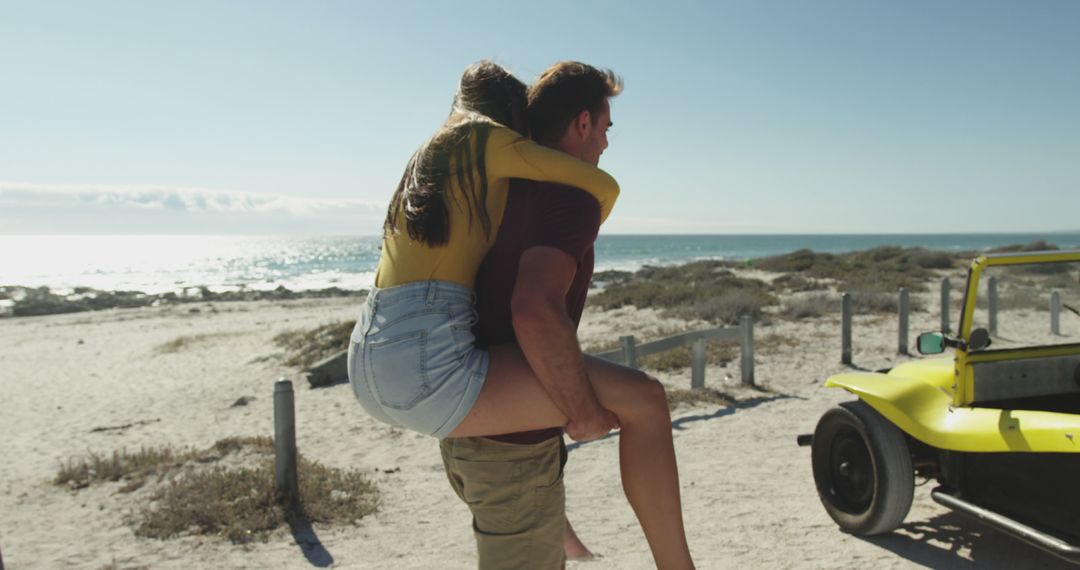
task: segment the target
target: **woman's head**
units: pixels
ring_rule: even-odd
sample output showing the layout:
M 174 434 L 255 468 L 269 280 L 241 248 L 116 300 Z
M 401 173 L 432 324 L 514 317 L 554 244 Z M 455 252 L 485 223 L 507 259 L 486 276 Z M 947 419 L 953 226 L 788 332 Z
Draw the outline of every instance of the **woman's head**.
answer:
M 482 60 L 471 65 L 463 72 L 453 104 L 452 115 L 480 115 L 522 133 L 526 130 L 527 86 L 504 68 L 488 60 Z
M 447 187 L 454 180 L 460 189 L 470 228 L 476 217 L 484 232 L 490 236 L 491 220 L 486 208 L 488 191 L 485 159 L 487 139 L 495 122 L 523 134 L 526 130 L 527 87 L 503 67 L 485 59 L 469 66 L 462 75 L 450 115 L 445 123 L 410 160 L 391 202 L 384 225 L 384 235 L 391 236 L 396 232 L 398 216 L 403 215 L 406 221 L 406 230 L 410 237 L 429 246 L 445 245 L 449 238 L 449 211 Z

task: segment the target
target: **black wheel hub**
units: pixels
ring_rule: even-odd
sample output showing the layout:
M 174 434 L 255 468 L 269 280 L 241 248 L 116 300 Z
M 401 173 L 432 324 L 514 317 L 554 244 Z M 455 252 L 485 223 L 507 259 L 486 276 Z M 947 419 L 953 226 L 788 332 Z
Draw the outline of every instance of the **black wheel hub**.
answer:
M 874 493 L 874 485 L 873 466 L 869 451 L 863 439 L 854 430 L 846 429 L 836 434 L 830 449 L 828 470 L 829 470 L 830 493 L 837 507 L 849 513 L 860 513 L 869 509 Z

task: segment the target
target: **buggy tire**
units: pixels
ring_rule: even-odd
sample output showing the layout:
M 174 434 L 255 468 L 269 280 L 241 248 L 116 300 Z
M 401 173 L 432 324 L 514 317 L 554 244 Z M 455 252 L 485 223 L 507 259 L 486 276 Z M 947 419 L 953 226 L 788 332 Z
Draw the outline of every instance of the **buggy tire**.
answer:
M 827 411 L 818 422 L 812 441 L 812 467 L 818 494 L 827 512 L 843 531 L 856 535 L 867 536 L 889 533 L 900 525 L 910 510 L 914 489 L 914 471 L 911 456 L 904 433 L 862 400 L 844 403 Z

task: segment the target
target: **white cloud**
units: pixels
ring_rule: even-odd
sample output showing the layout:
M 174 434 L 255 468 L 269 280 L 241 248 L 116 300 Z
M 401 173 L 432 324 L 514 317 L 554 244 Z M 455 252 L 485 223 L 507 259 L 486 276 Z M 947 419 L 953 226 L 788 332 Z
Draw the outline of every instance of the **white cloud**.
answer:
M 203 188 L 160 185 L 55 185 L 0 181 L 0 233 L 37 233 L 108 232 L 127 233 L 186 232 L 313 232 L 378 233 L 387 205 L 359 199 L 304 197 L 253 193 Z
M 386 205 L 364 200 L 297 197 L 200 188 L 159 185 L 120 186 L 100 185 L 53 185 L 0 181 L 0 203 L 28 207 L 36 205 L 85 204 L 150 209 L 161 209 L 185 212 L 221 212 L 282 213 L 301 216 L 317 215 L 322 212 L 361 211 L 382 211 Z

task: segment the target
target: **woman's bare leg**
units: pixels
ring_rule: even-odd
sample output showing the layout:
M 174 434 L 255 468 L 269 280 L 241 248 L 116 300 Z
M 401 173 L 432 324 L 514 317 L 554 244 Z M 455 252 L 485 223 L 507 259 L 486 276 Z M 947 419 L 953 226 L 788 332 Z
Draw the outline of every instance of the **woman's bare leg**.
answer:
M 684 531 L 678 475 L 665 392 L 661 384 L 640 371 L 587 356 L 585 362 L 589 379 L 602 406 L 618 416 L 620 424 L 620 472 L 624 491 L 643 529 L 658 567 L 662 569 L 693 568 Z M 516 345 L 504 345 L 492 349 L 489 371 L 479 398 L 465 419 L 449 437 L 496 435 L 565 425 L 568 419 L 554 404 Z

